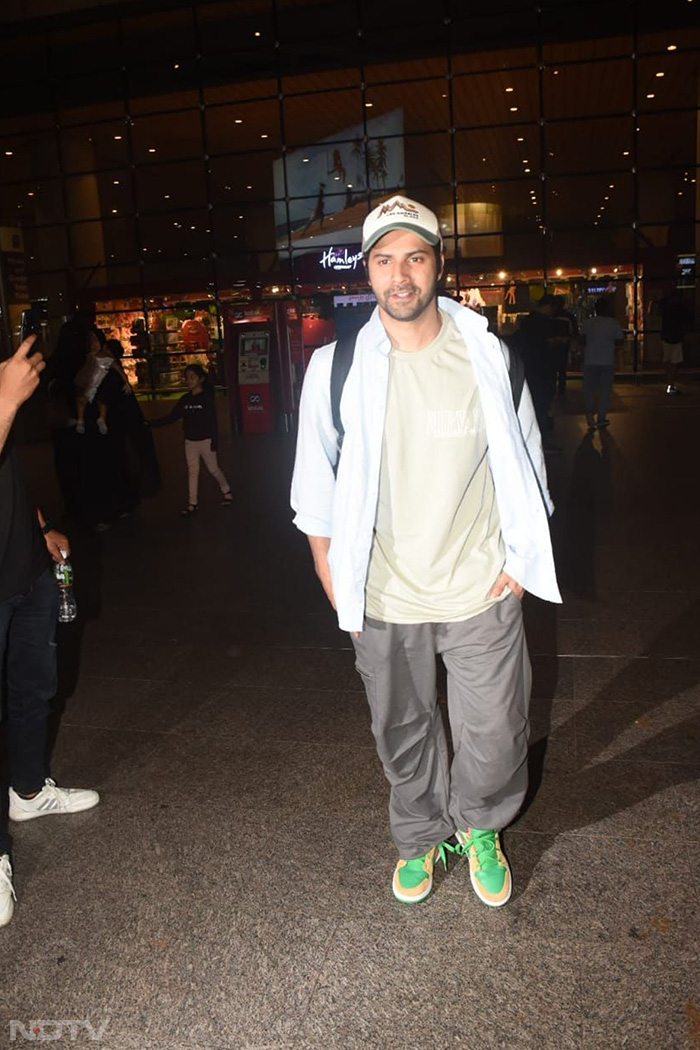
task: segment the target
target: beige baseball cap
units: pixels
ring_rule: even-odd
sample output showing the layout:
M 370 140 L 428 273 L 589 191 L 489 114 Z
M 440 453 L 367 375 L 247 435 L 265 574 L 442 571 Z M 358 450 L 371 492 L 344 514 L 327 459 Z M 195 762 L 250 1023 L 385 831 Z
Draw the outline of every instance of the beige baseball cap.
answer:
M 442 243 L 437 216 L 428 208 L 406 197 L 400 196 L 393 196 L 376 207 L 364 221 L 362 235 L 362 252 L 366 255 L 379 239 L 389 232 L 398 229 L 410 230 L 416 233 L 430 245 L 434 246 Z

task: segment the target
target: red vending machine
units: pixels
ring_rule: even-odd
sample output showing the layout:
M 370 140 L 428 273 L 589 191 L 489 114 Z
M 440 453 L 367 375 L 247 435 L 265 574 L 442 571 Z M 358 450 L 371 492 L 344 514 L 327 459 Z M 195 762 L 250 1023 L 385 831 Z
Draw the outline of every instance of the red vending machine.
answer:
M 225 333 L 224 346 L 231 415 L 237 420 L 243 433 L 257 434 L 274 432 L 278 421 L 287 430 L 291 429 L 292 417 L 298 402 L 298 388 L 303 365 L 301 358 L 301 322 L 299 308 L 293 299 L 255 304 L 230 304 L 224 312 Z

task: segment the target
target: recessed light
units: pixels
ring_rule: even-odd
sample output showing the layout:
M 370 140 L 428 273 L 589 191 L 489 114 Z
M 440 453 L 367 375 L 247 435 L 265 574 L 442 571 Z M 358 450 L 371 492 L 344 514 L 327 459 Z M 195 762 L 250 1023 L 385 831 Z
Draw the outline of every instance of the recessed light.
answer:
M 11 150 L 6 150 L 4 155 L 10 157 L 13 156 L 13 151 Z
M 243 122 L 244 121 L 240 118 L 236 118 L 234 121 L 235 124 L 242 124 Z
M 609 184 L 609 189 L 613 189 L 615 188 L 615 184 Z
M 112 209 L 112 214 L 117 214 L 117 209 L 115 208 Z
M 310 162 L 310 158 L 303 158 L 302 161 L 302 163 L 308 163 Z
M 117 141 L 121 141 L 122 139 L 122 135 L 114 135 L 114 140 Z
M 597 274 L 597 272 L 598 272 L 596 267 L 592 267 L 590 271 L 593 274 Z
M 504 271 L 500 271 L 498 275 L 500 279 L 504 280 L 507 276 L 507 273 Z
M 655 94 L 653 93 L 647 93 L 646 95 L 646 99 L 650 99 L 648 100 L 655 98 Z
M 623 156 L 628 156 L 630 155 L 630 151 L 625 150 L 624 152 L 623 150 Z
M 260 135 L 261 139 L 266 139 L 269 137 L 268 134 L 264 133 Z
M 657 71 L 655 75 L 657 78 L 662 78 L 665 76 L 665 72 L 661 71 Z
M 247 185 L 246 188 L 248 190 L 252 190 L 252 185 Z
M 258 39 L 261 35 L 260 31 L 255 31 L 254 36 Z
M 170 194 L 165 194 L 164 197 L 165 200 L 170 199 Z
M 555 69 L 554 71 L 553 69 L 553 75 L 559 75 L 559 73 L 560 71 Z
M 148 151 L 150 153 L 154 153 L 156 152 L 156 148 L 149 148 Z
M 510 107 L 510 112 L 516 112 L 518 111 L 518 107 L 516 106 L 512 106 L 514 107 Z
M 505 89 L 506 93 L 512 93 L 514 90 L 514 88 L 512 87 L 506 87 Z
M 373 107 L 373 103 L 371 102 L 365 102 L 365 107 L 367 108 L 371 108 Z
M 26 194 L 30 197 L 32 197 L 35 195 L 33 191 L 28 191 L 28 194 Z
M 175 69 L 173 70 L 178 70 L 180 67 L 179 63 L 175 63 L 173 67 Z
M 113 180 L 113 185 L 120 185 L 120 180 Z
M 524 137 L 518 137 L 517 140 L 517 142 L 524 142 Z
M 526 173 L 530 173 L 531 169 L 529 168 L 525 168 L 524 171 Z
M 562 275 L 563 270 L 559 268 L 554 272 L 556 272 L 556 276 L 561 277 Z

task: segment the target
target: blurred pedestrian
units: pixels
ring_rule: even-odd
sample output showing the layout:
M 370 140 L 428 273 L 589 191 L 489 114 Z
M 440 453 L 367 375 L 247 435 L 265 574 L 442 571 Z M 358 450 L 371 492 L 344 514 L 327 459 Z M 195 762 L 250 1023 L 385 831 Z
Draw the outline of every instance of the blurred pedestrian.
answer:
M 595 316 L 584 321 L 581 327 L 581 337 L 584 344 L 583 351 L 583 381 L 584 403 L 587 424 L 590 430 L 607 428 L 610 424 L 607 416 L 612 394 L 616 348 L 624 337 L 624 332 L 612 313 L 610 302 L 605 298 L 599 298 L 595 304 Z M 597 407 L 597 420 L 595 416 L 596 393 L 598 402 Z
M 662 359 L 665 366 L 667 383 L 666 393 L 674 396 L 681 393 L 676 384 L 678 367 L 683 361 L 683 338 L 690 323 L 691 315 L 678 291 L 673 291 L 662 299 L 660 303 L 660 308 L 662 324 L 661 332 Z
M 562 449 L 550 440 L 554 424 L 551 409 L 556 387 L 557 359 L 555 346 L 556 332 L 554 317 L 557 301 L 553 295 L 544 294 L 532 310 L 522 319 L 515 335 L 508 340 L 520 354 L 523 360 L 527 382 L 531 393 L 545 453 L 559 453 Z

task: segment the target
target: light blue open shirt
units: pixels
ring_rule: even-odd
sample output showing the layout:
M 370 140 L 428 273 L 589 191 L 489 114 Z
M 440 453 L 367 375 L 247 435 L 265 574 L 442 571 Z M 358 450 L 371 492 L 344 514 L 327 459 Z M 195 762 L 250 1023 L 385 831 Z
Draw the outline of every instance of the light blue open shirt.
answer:
M 345 384 L 340 406 L 345 436 L 336 478 L 334 468 L 338 457 L 337 440 L 330 405 L 330 377 L 334 343 L 321 347 L 313 354 L 304 381 L 300 405 L 299 429 L 291 496 L 295 524 L 304 534 L 330 538 L 329 563 L 340 628 L 347 631 L 362 631 L 365 605 L 365 590 L 377 509 L 384 424 L 388 387 L 390 342 L 376 309 L 358 335 L 353 362 Z M 488 451 L 506 552 L 504 571 L 531 593 L 551 602 L 561 602 L 555 572 L 548 521 L 554 507 L 548 494 L 541 440 L 529 392 L 525 385 L 517 415 L 514 408 L 506 358 L 497 338 L 487 330 L 487 319 L 449 299 L 439 298 L 438 306 L 452 316 L 467 345 L 479 389 L 488 442 Z

